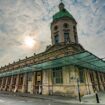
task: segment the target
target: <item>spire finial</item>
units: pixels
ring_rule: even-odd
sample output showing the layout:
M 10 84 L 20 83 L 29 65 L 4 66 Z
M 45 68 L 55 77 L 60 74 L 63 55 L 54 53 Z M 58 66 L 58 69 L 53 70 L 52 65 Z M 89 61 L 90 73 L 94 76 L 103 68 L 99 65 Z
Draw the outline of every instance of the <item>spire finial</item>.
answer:
M 59 7 L 60 11 L 64 9 L 64 7 L 63 0 L 59 0 L 62 2 L 59 4 Z

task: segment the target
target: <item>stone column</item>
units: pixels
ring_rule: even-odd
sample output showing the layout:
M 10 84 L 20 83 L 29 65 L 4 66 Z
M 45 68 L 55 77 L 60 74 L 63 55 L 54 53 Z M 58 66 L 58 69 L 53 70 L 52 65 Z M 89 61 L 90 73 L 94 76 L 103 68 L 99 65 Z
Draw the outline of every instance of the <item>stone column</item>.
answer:
M 66 67 L 62 67 L 63 69 L 62 75 L 63 77 L 63 83 L 64 85 L 68 85 L 70 82 L 70 78 L 69 80 L 70 75 L 69 71 L 70 67 L 68 66 Z
M 8 82 L 8 76 L 6 79 L 5 88 L 4 86 L 4 91 L 6 91 Z
M 105 74 L 103 73 L 102 72 L 103 83 L 104 91 L 105 89 L 105 80 L 104 76 Z
M 1 87 L 0 88 L 0 92 L 2 90 L 4 82 L 4 76 L 2 79 Z
M 13 76 L 11 76 L 10 84 L 9 87 L 9 91 L 12 91 L 12 87 L 13 81 Z
M 98 89 L 97 91 L 98 91 L 102 90 L 101 89 L 99 80 L 98 71 L 95 72 L 96 74 L 97 83 L 98 87 L 97 85 Z
M 78 78 L 78 80 L 76 80 L 76 84 L 77 86 L 76 86 L 76 92 L 75 93 L 77 97 L 79 93 L 79 91 L 81 95 L 86 95 L 86 94 L 89 94 L 91 90 L 91 87 L 90 87 L 91 85 L 89 86 L 90 83 L 91 83 L 87 69 L 84 68 L 79 68 L 77 67 L 74 69 L 79 73 L 77 73 L 76 78 Z M 81 75 L 80 72 L 83 72 L 83 74 Z M 80 76 L 83 76 L 82 78 Z M 81 81 L 81 79 L 83 80 Z M 81 71 L 80 70 L 81 70 Z M 78 80 L 79 80 L 79 81 Z
M 92 71 L 93 76 L 94 80 L 93 78 L 93 82 L 94 92 L 97 88 L 97 86 L 96 83 L 97 83 L 96 78 L 95 71 Z
M 86 90 L 84 94 L 89 94 L 89 90 L 87 78 L 87 70 L 85 68 L 83 72 L 84 72 L 84 78 L 85 82 L 84 83 Z
M 78 90 L 80 91 L 80 95 L 81 93 L 81 86 L 80 82 L 78 83 L 77 82 L 78 79 L 79 81 L 80 77 L 79 72 L 79 68 L 75 66 L 70 66 L 70 78 L 69 76 L 70 80 L 69 79 L 70 83 L 70 93 L 71 93 L 73 97 L 78 97 L 78 92 L 79 94 Z M 78 85 L 79 83 L 79 89 L 78 86 Z
M 63 68 L 62 66 L 62 76 L 63 82 L 62 80 L 63 83 L 61 85 L 62 88 L 61 92 L 66 95 L 66 94 L 69 95 L 71 94 L 71 91 L 69 91 L 73 88 L 72 87 L 70 84 L 70 68 L 72 67 L 68 66 L 64 66 Z
M 32 76 L 32 86 L 31 89 L 32 87 L 31 94 L 35 93 L 35 71 Z
M 42 77 L 42 94 L 47 95 L 52 95 L 53 93 L 52 79 L 52 70 L 50 69 L 48 70 L 43 70 L 42 74 L 43 72 Z
M 99 82 L 99 86 L 100 84 L 101 91 L 105 89 L 104 88 L 102 84 L 101 77 L 100 73 L 98 71 Z
M 22 89 L 22 93 L 26 93 L 27 91 L 27 73 L 23 74 L 23 82 Z
M 52 72 L 51 68 L 48 72 L 48 83 L 49 91 L 49 95 L 52 95 L 53 93 L 53 85 L 52 80 L 53 82 L 52 77 Z
M 43 72 L 42 76 L 43 74 L 42 79 L 43 77 L 42 81 L 43 91 L 42 89 L 42 94 L 46 95 L 50 94 L 49 93 L 48 80 L 48 70 L 43 70 Z
M 89 94 L 93 92 L 92 84 L 91 81 L 89 73 L 89 70 L 86 70 L 85 73 L 86 84 L 87 90 L 88 95 Z
M 19 79 L 19 73 L 16 78 L 16 82 L 14 92 L 17 92 L 18 91 Z
M 0 86 L 1 88 L 2 79 L 1 77 L 0 80 Z
M 100 76 L 102 88 L 103 92 L 105 88 L 104 86 L 104 82 L 103 73 L 100 73 Z
M 95 84 L 94 82 L 96 90 L 98 91 L 99 89 L 99 84 L 97 76 L 97 74 L 94 70 L 93 72 L 94 78 Z

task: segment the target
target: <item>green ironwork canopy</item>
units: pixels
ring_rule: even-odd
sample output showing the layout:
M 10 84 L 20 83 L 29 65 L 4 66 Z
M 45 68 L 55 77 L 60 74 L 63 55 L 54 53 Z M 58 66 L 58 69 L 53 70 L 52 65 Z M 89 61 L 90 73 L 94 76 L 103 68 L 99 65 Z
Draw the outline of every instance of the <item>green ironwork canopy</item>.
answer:
M 96 71 L 105 72 L 105 61 L 104 61 L 101 59 L 97 57 L 91 53 L 87 51 L 86 51 L 72 55 L 65 56 L 60 58 L 58 58 L 45 62 L 38 64 L 31 65 L 27 67 L 21 68 L 14 70 L 1 73 L 0 72 L 0 77 L 2 77 L 14 75 L 25 73 L 37 71 L 42 70 L 52 69 L 52 68 L 65 66 L 72 65 L 83 67 L 88 69 Z

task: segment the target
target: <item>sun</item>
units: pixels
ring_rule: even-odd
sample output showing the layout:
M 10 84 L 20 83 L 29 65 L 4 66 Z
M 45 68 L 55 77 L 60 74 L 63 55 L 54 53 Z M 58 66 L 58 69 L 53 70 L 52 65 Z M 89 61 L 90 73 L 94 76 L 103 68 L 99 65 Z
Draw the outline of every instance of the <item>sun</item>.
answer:
M 27 47 L 33 48 L 34 47 L 35 41 L 33 37 L 27 36 L 26 38 L 25 36 L 24 42 Z

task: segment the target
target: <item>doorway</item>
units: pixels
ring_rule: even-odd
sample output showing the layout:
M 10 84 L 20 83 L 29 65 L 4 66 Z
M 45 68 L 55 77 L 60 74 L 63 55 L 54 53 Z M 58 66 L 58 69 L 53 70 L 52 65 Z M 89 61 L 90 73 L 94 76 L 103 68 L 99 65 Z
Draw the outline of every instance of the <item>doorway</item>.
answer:
M 36 72 L 35 81 L 35 93 L 38 94 L 42 94 L 42 71 L 38 71 Z

